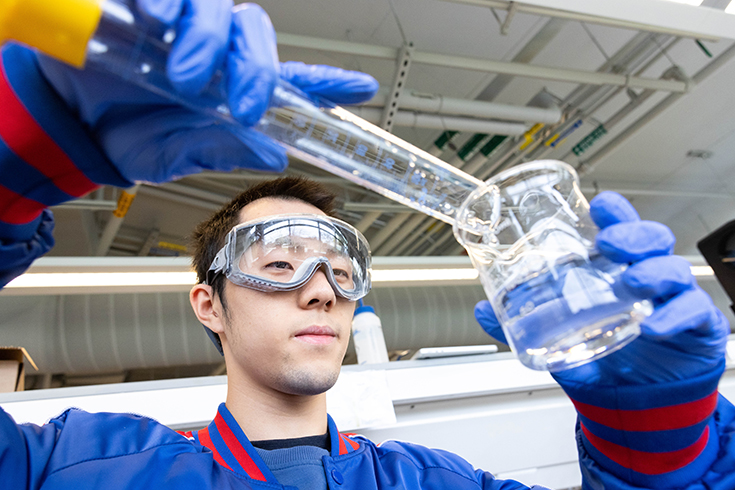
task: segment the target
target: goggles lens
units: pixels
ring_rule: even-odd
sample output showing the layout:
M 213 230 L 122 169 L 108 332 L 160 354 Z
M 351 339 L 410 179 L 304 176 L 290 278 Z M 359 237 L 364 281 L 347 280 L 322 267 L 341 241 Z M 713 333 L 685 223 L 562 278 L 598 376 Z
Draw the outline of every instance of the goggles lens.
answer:
M 370 289 L 370 251 L 366 240 L 358 231 L 348 224 L 332 218 L 315 215 L 283 215 L 238 225 L 229 233 L 227 245 L 220 251 L 209 271 L 224 272 L 229 280 L 239 285 L 265 291 L 292 290 L 304 285 L 319 268 L 323 268 L 328 280 L 338 295 L 353 300 L 364 297 Z

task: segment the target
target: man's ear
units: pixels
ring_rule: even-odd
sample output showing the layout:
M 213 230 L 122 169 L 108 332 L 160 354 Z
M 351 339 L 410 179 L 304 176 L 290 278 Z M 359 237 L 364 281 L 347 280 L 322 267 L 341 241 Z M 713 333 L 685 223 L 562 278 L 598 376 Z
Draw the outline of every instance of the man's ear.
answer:
M 221 301 L 218 301 L 211 286 L 204 284 L 197 284 L 191 289 L 189 297 L 192 308 L 199 321 L 206 327 L 218 334 L 224 334 L 223 314 Z

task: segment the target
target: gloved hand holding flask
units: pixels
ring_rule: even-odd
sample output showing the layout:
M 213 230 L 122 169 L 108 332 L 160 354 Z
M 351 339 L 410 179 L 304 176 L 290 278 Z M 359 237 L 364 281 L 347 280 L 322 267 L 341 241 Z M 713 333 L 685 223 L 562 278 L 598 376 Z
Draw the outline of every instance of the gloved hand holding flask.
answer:
M 612 262 L 631 264 L 621 276 L 621 285 L 638 298 L 651 300 L 655 306 L 654 312 L 640 323 L 641 335 L 626 347 L 595 362 L 554 374 L 557 378 L 569 381 L 608 385 L 652 383 L 674 381 L 696 376 L 716 370 L 724 360 L 728 336 L 730 332 L 728 322 L 706 293 L 698 286 L 687 261 L 680 257 L 672 255 L 675 239 L 670 230 L 660 223 L 640 220 L 634 208 L 620 194 L 603 192 L 592 200 L 590 213 L 595 222 L 601 229 L 596 240 L 597 249 Z M 482 301 L 476 306 L 475 314 L 478 321 L 488 334 L 505 343 L 506 339 L 489 301 Z
M 553 374 L 572 400 L 579 414 L 577 433 L 582 449 L 582 458 L 591 457 L 596 463 L 587 478 L 599 482 L 601 487 L 612 486 L 611 474 L 644 488 L 687 488 L 687 483 L 698 481 L 708 470 L 713 482 L 731 473 L 732 458 L 725 458 L 713 466 L 722 444 L 728 444 L 727 439 L 720 439 L 718 425 L 732 419 L 735 408 L 717 393 L 717 386 L 725 366 L 725 351 L 730 330 L 727 321 L 706 293 L 698 287 L 686 260 L 672 254 L 675 238 L 668 228 L 658 223 L 640 220 L 634 208 L 620 195 L 605 191 L 591 200 L 591 216 L 601 229 L 596 238 L 596 248 L 611 261 L 630 264 L 621 277 L 620 285 L 635 297 L 652 299 L 655 311 L 640 322 L 641 335 L 621 349 L 593 362 Z M 490 303 L 484 300 L 476 305 L 475 314 L 482 327 L 495 338 L 504 341 L 504 336 Z

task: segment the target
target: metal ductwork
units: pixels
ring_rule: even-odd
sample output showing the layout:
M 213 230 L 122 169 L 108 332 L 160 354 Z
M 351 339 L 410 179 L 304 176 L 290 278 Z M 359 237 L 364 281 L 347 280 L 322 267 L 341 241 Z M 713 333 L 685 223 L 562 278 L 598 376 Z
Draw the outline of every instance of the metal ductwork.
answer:
M 499 119 L 507 121 L 555 123 L 559 122 L 562 116 L 562 112 L 560 108 L 552 105 L 547 107 L 518 106 L 484 101 L 453 98 L 435 94 L 427 94 L 414 91 L 405 91 L 398 99 L 398 105 L 402 110 L 418 111 L 428 114 L 435 114 L 470 117 L 485 119 Z M 386 103 L 388 96 L 385 92 L 379 92 L 375 97 L 362 105 L 370 107 L 378 106 L 383 107 Z
M 206 336 L 190 307 L 187 293 L 156 293 L 32 296 L 0 296 L 0 309 L 4 313 L 0 323 L 3 345 L 16 345 L 25 347 L 37 362 L 40 373 L 94 374 L 124 371 L 132 369 L 216 363 L 222 360 Z M 382 322 L 387 345 L 390 350 L 415 349 L 423 347 L 490 343 L 490 338 L 482 332 L 473 315 L 474 304 L 485 296 L 480 286 L 425 286 L 374 289 L 365 299 L 365 303 L 374 306 Z
M 497 121 L 486 119 L 477 119 L 469 117 L 446 116 L 438 114 L 426 114 L 400 110 L 393 116 L 393 124 L 397 126 L 436 129 L 448 129 L 460 131 L 513 135 L 523 134 L 527 129 L 526 123 Z M 348 107 L 349 111 L 373 124 L 379 124 L 383 111 L 377 107 Z

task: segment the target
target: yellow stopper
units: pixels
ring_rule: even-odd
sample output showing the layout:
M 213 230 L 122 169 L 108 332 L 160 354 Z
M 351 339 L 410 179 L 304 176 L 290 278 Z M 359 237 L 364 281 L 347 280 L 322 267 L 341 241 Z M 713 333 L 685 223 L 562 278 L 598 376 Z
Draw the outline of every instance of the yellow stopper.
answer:
M 0 44 L 12 40 L 34 47 L 46 54 L 67 63 L 80 68 L 84 65 L 88 41 L 96 30 L 102 11 L 99 3 L 94 0 L 0 0 Z

